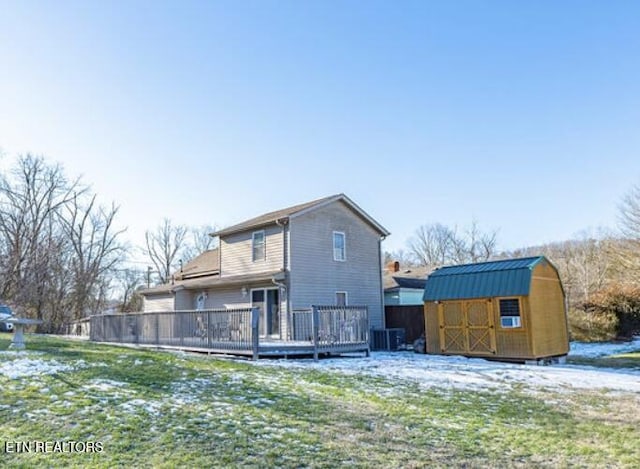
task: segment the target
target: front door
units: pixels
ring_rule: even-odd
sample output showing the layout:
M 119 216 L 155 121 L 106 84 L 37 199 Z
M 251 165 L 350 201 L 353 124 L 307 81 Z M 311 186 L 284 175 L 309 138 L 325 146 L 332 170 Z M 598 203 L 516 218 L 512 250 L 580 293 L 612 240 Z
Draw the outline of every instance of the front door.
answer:
M 259 332 L 261 337 L 280 338 L 280 323 L 279 290 L 276 288 L 268 288 L 266 289 L 253 289 L 251 292 L 252 307 L 258 307 L 260 310 L 260 315 Z

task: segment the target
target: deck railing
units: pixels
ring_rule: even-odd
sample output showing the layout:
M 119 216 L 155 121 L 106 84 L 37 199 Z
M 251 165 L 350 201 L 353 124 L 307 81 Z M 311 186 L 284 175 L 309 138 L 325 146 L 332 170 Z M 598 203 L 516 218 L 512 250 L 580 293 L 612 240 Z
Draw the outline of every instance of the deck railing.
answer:
M 286 340 L 278 341 L 276 346 L 273 339 L 261 339 L 259 332 L 260 308 L 221 309 L 96 315 L 90 318 L 90 340 L 98 342 L 110 342 L 145 345 L 166 346 L 235 354 L 250 355 L 255 359 L 262 353 L 282 351 L 286 353 L 287 345 L 299 351 L 307 350 L 317 359 L 319 353 L 348 351 L 356 349 L 368 352 L 369 342 L 368 312 L 366 307 L 315 306 L 309 309 L 292 311 L 289 317 Z

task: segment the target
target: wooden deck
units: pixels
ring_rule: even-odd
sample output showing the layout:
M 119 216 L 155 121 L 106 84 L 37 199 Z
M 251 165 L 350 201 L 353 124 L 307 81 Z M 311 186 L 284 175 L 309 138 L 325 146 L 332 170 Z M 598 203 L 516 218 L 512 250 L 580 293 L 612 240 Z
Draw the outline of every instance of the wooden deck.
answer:
M 94 341 L 98 343 L 138 348 L 162 349 L 230 356 L 254 358 L 254 352 L 251 348 L 245 349 L 234 348 L 223 342 L 214 343 L 209 347 L 195 341 L 186 341 L 181 344 L 177 339 L 173 345 L 166 340 L 159 344 L 149 343 Z M 282 357 L 296 358 L 315 357 L 315 352 L 314 344 L 307 341 L 290 341 L 266 340 L 261 342 L 258 348 L 257 358 L 278 358 Z M 317 356 L 348 354 L 353 353 L 362 353 L 369 357 L 370 348 L 368 343 L 350 344 L 320 345 L 317 350 Z
M 92 316 L 90 320 L 90 339 L 95 342 L 154 348 L 159 349 L 163 348 L 213 354 L 219 354 L 250 357 L 256 359 L 263 357 L 292 357 L 313 356 L 315 360 L 321 355 L 338 355 L 344 353 L 369 353 L 369 337 L 367 307 L 315 307 L 311 310 L 295 312 L 289 329 L 283 334 L 289 340 L 282 340 L 261 336 L 259 332 L 259 312 L 257 308 L 124 314 Z

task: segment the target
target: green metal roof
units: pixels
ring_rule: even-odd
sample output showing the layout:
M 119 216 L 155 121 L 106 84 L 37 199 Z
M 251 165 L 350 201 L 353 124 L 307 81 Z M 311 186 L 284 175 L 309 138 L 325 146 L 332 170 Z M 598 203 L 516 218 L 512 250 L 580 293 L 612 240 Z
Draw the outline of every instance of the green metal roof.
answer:
M 523 258 L 446 267 L 438 269 L 430 274 L 426 282 L 423 300 L 429 301 L 494 297 L 499 296 L 525 296 L 529 294 L 532 270 L 540 262 L 548 262 L 544 256 Z

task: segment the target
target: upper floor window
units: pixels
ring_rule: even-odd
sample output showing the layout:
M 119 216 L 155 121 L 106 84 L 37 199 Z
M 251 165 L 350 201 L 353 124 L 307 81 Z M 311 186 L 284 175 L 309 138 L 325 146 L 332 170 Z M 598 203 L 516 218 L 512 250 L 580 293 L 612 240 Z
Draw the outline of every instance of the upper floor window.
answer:
M 254 232 L 252 238 L 252 260 L 255 261 L 264 260 L 266 257 L 265 234 L 264 230 Z
M 346 261 L 345 234 L 341 232 L 333 231 L 333 257 L 335 261 Z
M 517 298 L 511 299 L 499 299 L 500 315 L 500 322 L 502 328 L 517 328 L 521 327 L 520 304 Z

